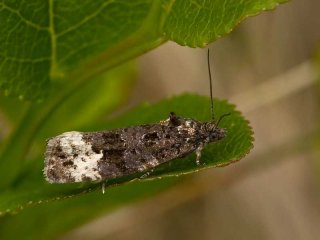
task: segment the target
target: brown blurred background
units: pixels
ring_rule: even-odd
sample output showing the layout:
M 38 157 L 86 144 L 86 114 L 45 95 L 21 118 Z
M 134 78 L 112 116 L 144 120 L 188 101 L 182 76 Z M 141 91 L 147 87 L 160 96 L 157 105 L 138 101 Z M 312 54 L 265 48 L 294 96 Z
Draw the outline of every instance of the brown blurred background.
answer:
M 216 168 L 190 175 L 183 184 L 157 196 L 107 215 L 67 234 L 63 239 L 221 239 L 320 239 L 320 174 L 315 139 L 319 133 L 319 94 L 316 83 L 316 74 L 311 61 L 320 42 L 320 19 L 319 14 L 320 4 L 319 0 L 296 0 L 243 22 L 229 35 L 210 45 L 213 63 L 214 85 L 214 96 L 227 99 L 237 105 L 250 122 L 255 132 L 255 146 L 252 152 L 238 163 L 222 168 Z M 143 101 L 155 102 L 167 97 L 184 92 L 194 92 L 209 96 L 209 88 L 206 61 L 206 50 L 182 47 L 170 42 L 140 57 L 140 78 L 129 104 L 131 106 Z

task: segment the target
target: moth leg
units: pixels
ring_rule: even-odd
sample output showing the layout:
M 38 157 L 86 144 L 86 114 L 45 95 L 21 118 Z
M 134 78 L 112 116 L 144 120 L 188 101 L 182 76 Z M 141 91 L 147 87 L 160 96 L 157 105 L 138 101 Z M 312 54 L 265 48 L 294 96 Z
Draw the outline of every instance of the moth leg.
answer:
M 105 181 L 103 181 L 101 186 L 102 190 L 102 194 L 105 194 Z
M 151 169 L 151 170 L 147 172 L 138 178 L 142 179 L 148 177 L 154 170 L 155 169 Z
M 201 144 L 196 150 L 196 164 L 199 165 L 200 165 L 201 152 L 203 149 L 203 145 Z

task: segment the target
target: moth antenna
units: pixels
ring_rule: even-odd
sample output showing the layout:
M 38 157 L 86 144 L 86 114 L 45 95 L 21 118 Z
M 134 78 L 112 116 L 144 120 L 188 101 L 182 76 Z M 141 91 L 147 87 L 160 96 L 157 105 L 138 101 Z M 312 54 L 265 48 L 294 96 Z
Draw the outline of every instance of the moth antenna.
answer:
M 208 47 L 207 55 L 208 71 L 209 75 L 210 91 L 211 107 L 212 122 L 213 120 L 214 122 L 214 114 L 213 99 L 213 94 L 212 79 L 210 67 L 210 50 Z
M 217 122 L 215 126 L 215 128 L 218 128 L 219 124 L 224 117 L 231 115 L 231 113 L 226 113 L 222 115 L 221 115 Z

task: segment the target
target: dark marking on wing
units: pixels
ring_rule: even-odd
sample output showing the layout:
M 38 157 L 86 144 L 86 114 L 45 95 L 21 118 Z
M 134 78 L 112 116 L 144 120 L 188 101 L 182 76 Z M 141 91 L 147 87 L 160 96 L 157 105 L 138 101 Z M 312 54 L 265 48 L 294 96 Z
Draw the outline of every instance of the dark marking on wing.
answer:
M 67 166 L 73 165 L 75 163 L 73 161 L 69 160 L 62 163 L 62 165 L 66 167 Z
M 143 139 L 147 141 L 151 140 L 152 141 L 159 140 L 160 138 L 157 132 L 151 132 L 153 133 L 148 133 L 143 136 Z
M 119 161 L 119 160 L 124 158 L 124 153 L 126 149 L 105 149 L 101 152 L 103 152 L 103 156 L 102 159 L 106 160 L 110 160 L 111 162 L 115 161 Z

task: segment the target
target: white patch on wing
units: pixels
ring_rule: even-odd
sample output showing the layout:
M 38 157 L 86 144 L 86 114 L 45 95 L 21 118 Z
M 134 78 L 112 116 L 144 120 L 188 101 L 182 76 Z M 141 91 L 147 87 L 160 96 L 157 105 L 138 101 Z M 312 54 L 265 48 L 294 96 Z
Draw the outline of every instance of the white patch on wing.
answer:
M 191 123 L 190 121 L 186 121 L 184 126 L 182 125 L 178 126 L 177 129 L 179 133 L 184 132 L 182 131 L 187 131 L 189 135 L 194 135 L 195 133 L 195 129 L 191 127 Z
M 191 121 L 186 121 L 185 124 L 187 127 L 191 127 Z
M 169 118 L 165 120 L 161 120 L 160 123 L 162 125 L 168 126 L 170 122 L 170 118 Z
M 140 166 L 138 167 L 138 171 L 143 171 L 147 169 L 147 166 L 145 165 Z
M 152 160 L 148 161 L 148 165 L 152 167 L 158 166 L 159 164 L 158 160 L 154 158 Z
M 187 130 L 190 135 L 194 135 L 195 133 L 195 129 L 193 128 L 188 128 Z
M 83 134 L 79 132 L 67 132 L 55 138 L 59 138 L 62 151 L 68 155 L 67 158 L 72 159 L 73 165 L 66 166 L 66 172 L 69 172 L 71 177 L 75 178 L 75 182 L 79 182 L 83 181 L 83 178 L 88 178 L 93 181 L 100 180 L 101 176 L 98 169 L 98 162 L 103 156 L 102 150 L 100 153 L 96 153 L 92 150 L 92 146 L 90 143 L 86 143 L 82 138 Z

